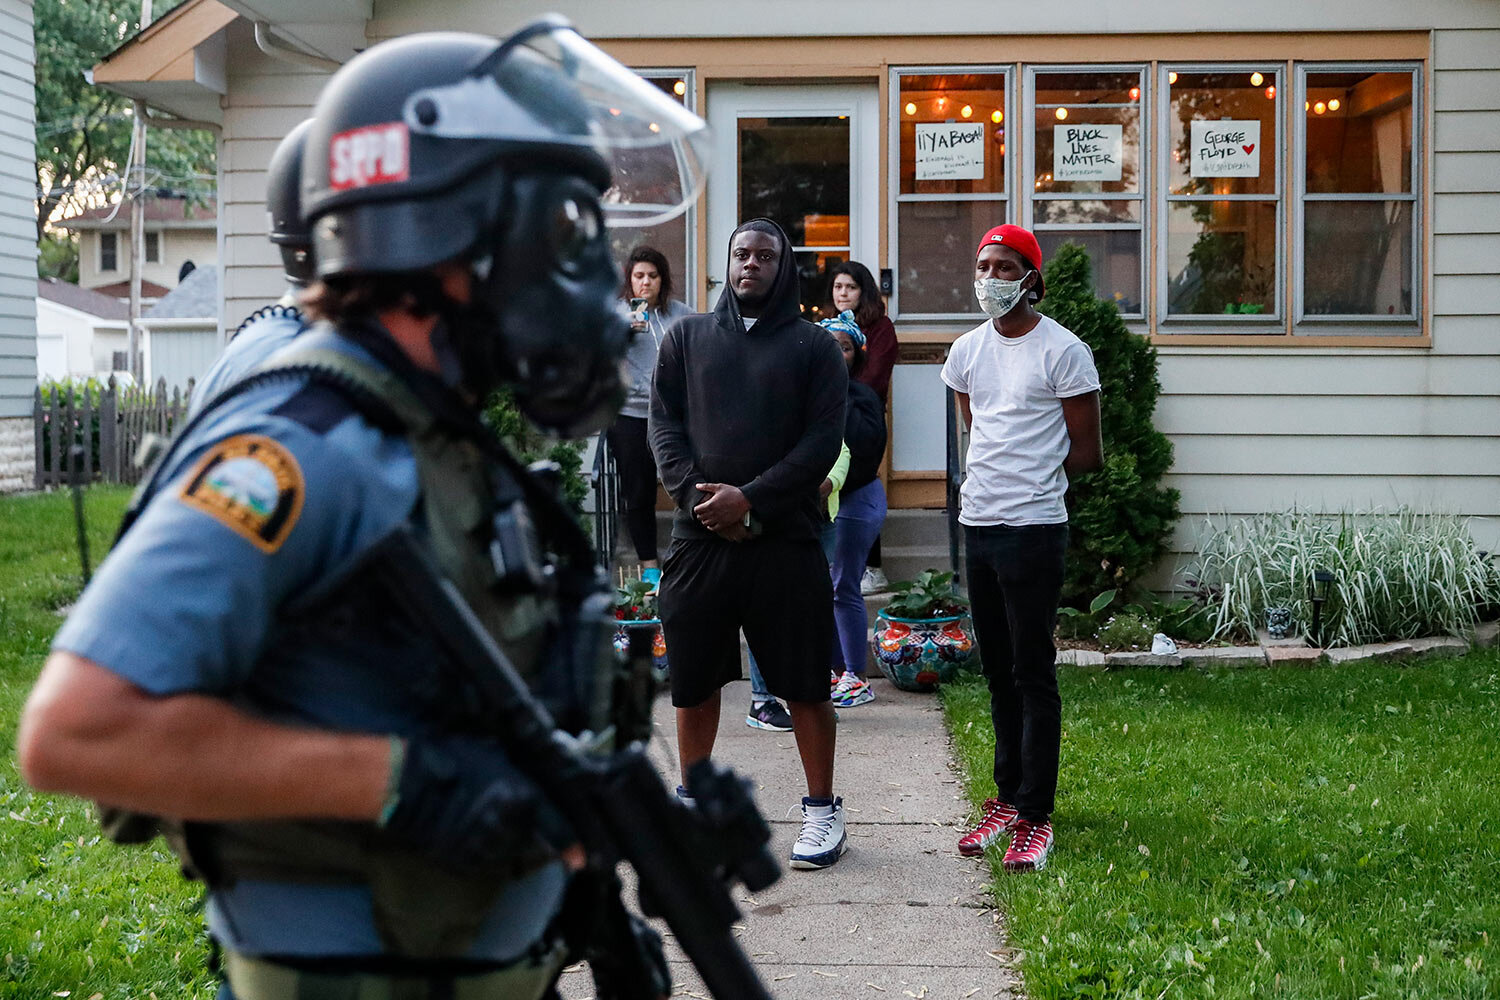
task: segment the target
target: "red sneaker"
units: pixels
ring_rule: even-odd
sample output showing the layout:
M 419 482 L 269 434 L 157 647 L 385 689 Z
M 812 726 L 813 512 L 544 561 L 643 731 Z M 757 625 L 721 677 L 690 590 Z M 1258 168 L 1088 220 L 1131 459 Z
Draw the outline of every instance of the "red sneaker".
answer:
M 1044 868 L 1053 842 L 1053 828 L 1050 822 L 1037 824 L 1021 819 L 1016 825 L 1015 834 L 1003 860 L 1003 866 L 1008 871 L 1016 872 L 1040 870 Z
M 984 815 L 979 825 L 960 839 L 958 847 L 960 855 L 972 857 L 982 855 L 987 848 L 996 842 L 1006 833 L 1015 829 L 1018 821 L 1018 814 L 1015 807 L 997 799 L 989 799 L 984 804 Z

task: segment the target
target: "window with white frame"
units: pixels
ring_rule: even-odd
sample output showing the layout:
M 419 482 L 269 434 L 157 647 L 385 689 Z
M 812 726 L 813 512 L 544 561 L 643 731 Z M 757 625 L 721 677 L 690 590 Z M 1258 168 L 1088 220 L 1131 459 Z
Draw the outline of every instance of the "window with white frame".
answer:
M 146 263 L 159 263 L 161 259 L 161 232 L 148 232 L 144 234 L 144 251 Z
M 1022 133 L 1012 132 L 1016 174 L 1005 157 L 1010 73 L 1003 67 L 909 67 L 891 71 L 891 254 L 897 277 L 893 313 L 918 320 L 967 320 L 979 314 L 972 296 L 971 247 L 991 225 L 1014 219 L 1034 230 L 1047 258 L 1066 241 L 1082 244 L 1092 257 L 1097 293 L 1158 334 L 1367 335 L 1416 333 L 1421 313 L 1421 65 L 1413 62 L 1270 62 L 1020 66 Z
M 681 299 L 694 308 L 699 308 L 696 257 L 693 246 L 696 234 L 695 209 L 690 207 L 686 212 L 664 223 L 643 227 L 622 227 L 611 229 L 610 234 L 615 257 L 622 270 L 631 251 L 638 246 L 647 245 L 659 250 L 665 257 L 671 270 L 673 298 Z M 692 70 L 652 69 L 639 69 L 638 74 L 690 110 L 694 110 L 695 88 Z
M 1114 301 L 1126 318 L 1144 318 L 1143 237 L 1146 178 L 1142 148 L 1145 67 L 1048 67 L 1029 70 L 1027 80 L 1028 117 L 1032 124 L 1028 175 L 1021 178 L 1030 195 L 1026 224 L 1035 232 L 1045 260 L 1066 242 L 1078 243 L 1088 251 L 1093 265 L 1095 287 L 1100 297 Z
M 1160 69 L 1165 143 L 1162 154 L 1165 194 L 1158 316 L 1169 322 L 1177 317 L 1224 320 L 1248 331 L 1281 315 L 1282 205 L 1280 121 L 1281 71 L 1278 65 L 1165 66 Z
M 1417 76 L 1411 65 L 1331 65 L 1299 66 L 1299 96 L 1302 108 L 1299 133 L 1298 219 L 1295 228 L 1298 250 L 1298 319 L 1311 323 L 1305 332 L 1326 333 L 1330 330 L 1312 328 L 1319 320 L 1416 321 L 1420 286 L 1416 234 L 1418 159 L 1414 131 Z
M 111 232 L 99 232 L 99 271 L 104 272 L 112 272 L 118 270 L 118 234 Z
M 897 70 L 891 91 L 895 137 L 893 148 L 895 302 L 901 316 L 924 318 L 967 318 L 978 311 L 973 294 L 972 249 L 986 229 L 1010 220 L 1006 134 L 1011 74 L 1004 68 Z

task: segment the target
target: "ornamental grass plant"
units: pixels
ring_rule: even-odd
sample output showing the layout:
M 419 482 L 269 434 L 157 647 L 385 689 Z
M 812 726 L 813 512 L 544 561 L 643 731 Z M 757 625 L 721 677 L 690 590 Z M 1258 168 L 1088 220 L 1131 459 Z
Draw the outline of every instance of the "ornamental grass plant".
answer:
M 1199 557 L 1187 572 L 1187 583 L 1211 606 L 1217 638 L 1246 638 L 1264 625 L 1267 607 L 1290 607 L 1297 631 L 1306 634 L 1311 620 L 1310 582 L 1316 569 L 1330 570 L 1334 578 L 1321 613 L 1321 645 L 1339 646 L 1431 636 L 1468 636 L 1479 619 L 1500 605 L 1500 571 L 1491 555 L 1476 548 L 1463 517 L 1400 508 L 1392 512 L 1322 514 L 1301 510 L 1243 518 L 1221 526 L 1210 525 L 1201 542 Z

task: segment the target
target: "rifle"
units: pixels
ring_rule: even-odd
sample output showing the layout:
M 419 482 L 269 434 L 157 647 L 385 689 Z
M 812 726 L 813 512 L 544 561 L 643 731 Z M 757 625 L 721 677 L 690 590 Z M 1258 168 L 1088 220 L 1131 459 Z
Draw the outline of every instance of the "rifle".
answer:
M 711 761 L 700 762 L 690 776 L 697 807 L 687 809 L 668 791 L 644 751 L 641 732 L 649 734 L 649 717 L 616 737 L 623 746 L 605 753 L 601 740 L 588 732 L 576 737 L 561 730 L 426 551 L 403 526 L 372 547 L 358 571 L 370 583 L 385 589 L 440 651 L 439 678 L 444 693 L 462 699 L 466 715 L 491 721 L 485 728 L 570 823 L 588 853 L 589 867 L 574 878 L 593 878 L 591 945 L 586 951 L 601 998 L 651 997 L 652 971 L 622 900 L 615 864 L 623 860 L 636 871 L 642 911 L 663 918 L 717 1000 L 772 1000 L 731 930 L 741 915 L 725 883 L 737 879 L 755 893 L 780 877 L 779 865 L 766 847 L 771 832 L 755 806 L 747 782 Z M 638 674 L 616 678 L 616 688 L 639 710 L 642 699 Z

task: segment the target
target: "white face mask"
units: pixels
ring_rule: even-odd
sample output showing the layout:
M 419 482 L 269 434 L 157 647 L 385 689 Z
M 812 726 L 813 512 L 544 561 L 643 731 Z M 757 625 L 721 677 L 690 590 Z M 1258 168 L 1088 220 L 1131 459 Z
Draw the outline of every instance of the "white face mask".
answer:
M 1006 281 L 995 278 L 976 279 L 974 283 L 975 293 L 982 310 L 993 319 L 997 319 L 1009 313 L 1028 291 L 1024 279 Z

